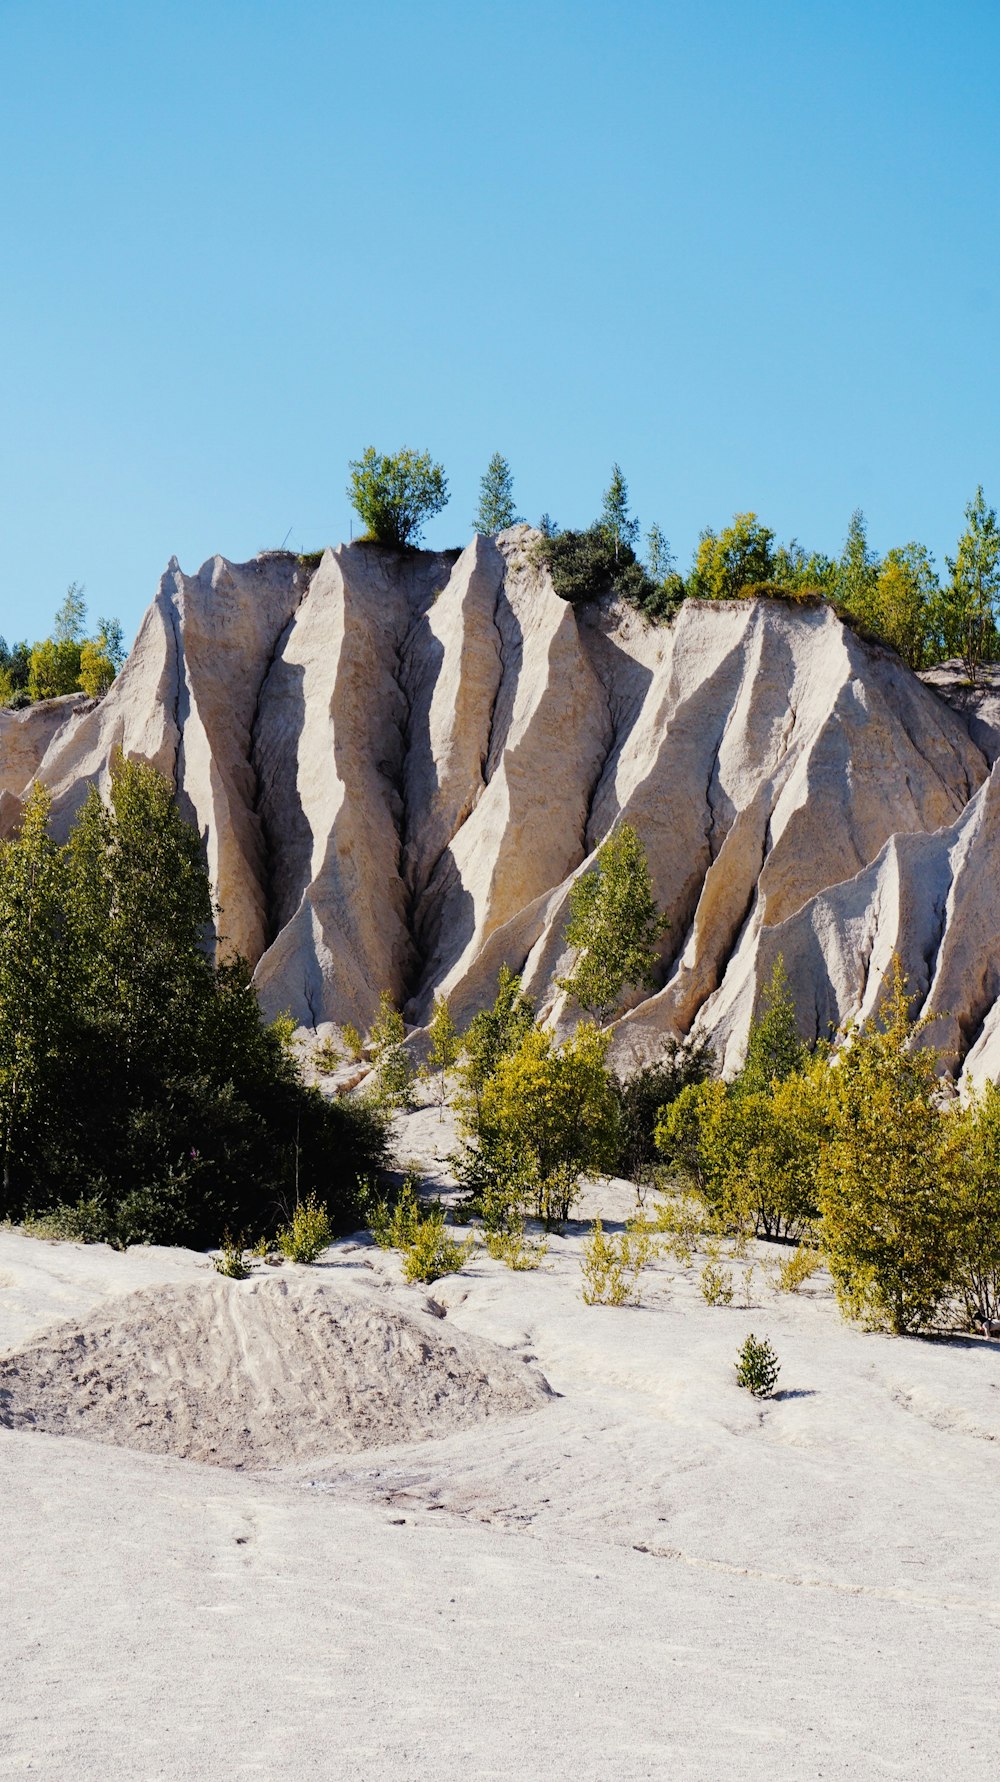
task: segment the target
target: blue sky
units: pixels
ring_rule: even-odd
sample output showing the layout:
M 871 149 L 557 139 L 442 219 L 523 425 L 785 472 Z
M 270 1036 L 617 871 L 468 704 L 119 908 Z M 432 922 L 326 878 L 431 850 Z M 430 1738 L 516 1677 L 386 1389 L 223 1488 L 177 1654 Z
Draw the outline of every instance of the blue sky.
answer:
M 9 638 L 44 633 L 70 579 L 85 582 L 93 612 L 117 613 L 131 635 L 171 553 L 190 571 L 216 550 L 237 559 L 283 541 L 307 550 L 349 534 L 345 463 L 366 445 L 427 447 L 445 463 L 454 497 L 427 542 L 464 543 L 484 463 L 497 448 L 511 459 L 521 511 L 581 525 L 594 516 L 613 459 L 622 462 L 642 524 L 658 519 L 686 566 L 700 528 L 752 507 L 784 537 L 835 552 L 858 504 L 880 549 L 917 537 L 943 557 L 977 481 L 1000 504 L 997 68 L 1000 64 L 1000 10 L 996 4 L 809 0 L 458 3 L 174 0 L 0 0 L 0 172 L 3 230 L 0 468 L 0 630 Z

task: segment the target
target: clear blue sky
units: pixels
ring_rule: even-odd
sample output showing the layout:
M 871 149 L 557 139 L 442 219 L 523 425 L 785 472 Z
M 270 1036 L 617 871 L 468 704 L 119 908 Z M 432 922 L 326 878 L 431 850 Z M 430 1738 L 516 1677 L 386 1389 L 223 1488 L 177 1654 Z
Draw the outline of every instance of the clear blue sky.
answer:
M 0 632 L 40 635 L 70 580 L 84 581 L 93 612 L 117 613 L 130 636 L 172 552 L 189 571 L 216 550 L 239 560 L 284 540 L 303 550 L 347 536 L 346 462 L 366 445 L 427 447 L 446 464 L 454 497 L 427 542 L 464 543 L 484 462 L 498 448 L 512 461 L 521 511 L 579 525 L 594 517 L 612 460 L 621 460 L 643 525 L 657 518 L 686 566 L 700 528 L 752 507 L 784 537 L 835 552 L 858 504 L 880 549 L 917 537 L 943 557 L 977 481 L 1000 504 L 998 68 L 1000 12 L 995 0 L 683 0 L 379 1 L 347 6 L 332 0 L 0 0 L 0 156 L 3 232 L 0 511 Z

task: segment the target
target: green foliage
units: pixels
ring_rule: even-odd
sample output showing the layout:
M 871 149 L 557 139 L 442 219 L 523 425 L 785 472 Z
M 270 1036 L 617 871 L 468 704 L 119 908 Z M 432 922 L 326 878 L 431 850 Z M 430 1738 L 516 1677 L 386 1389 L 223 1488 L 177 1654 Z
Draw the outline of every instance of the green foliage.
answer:
M 548 1226 L 565 1221 L 584 1170 L 606 1172 L 615 1166 L 618 1104 L 606 1063 L 609 1038 L 590 1023 L 581 1023 L 572 1037 L 558 1046 L 550 1033 L 534 1027 L 527 1031 L 516 1050 L 500 1058 L 481 1090 L 476 1131 L 479 1151 L 489 1158 L 502 1148 L 519 1161 L 526 1187 L 530 1182 L 534 1211 Z
M 341 1037 L 349 1059 L 353 1062 L 358 1062 L 363 1058 L 364 1044 L 361 1034 L 353 1024 L 347 1023 L 341 1028 Z
M 627 985 L 654 986 L 658 939 L 668 924 L 656 906 L 646 852 L 634 829 L 625 823 L 597 850 L 594 867 L 577 880 L 570 893 L 570 917 L 565 934 L 566 944 L 577 951 L 577 959 L 569 976 L 558 980 L 560 987 L 598 1018 L 605 1019 L 618 1003 Z
M 384 1198 L 374 1202 L 369 1215 L 369 1228 L 376 1243 L 382 1249 L 405 1249 L 414 1242 L 420 1222 L 420 1212 L 414 1179 L 408 1176 L 404 1181 L 398 1197 L 393 1202 Z
M 776 1285 L 780 1292 L 795 1293 L 822 1267 L 822 1258 L 817 1250 L 800 1244 L 785 1258 L 779 1261 L 776 1271 Z
M 425 522 L 444 509 L 448 500 L 448 488 L 442 465 L 432 462 L 429 453 L 417 453 L 405 448 L 396 454 L 379 454 L 374 447 L 368 447 L 360 459 L 349 463 L 350 478 L 347 495 L 367 530 L 366 537 L 377 543 L 399 549 L 418 543 Z
M 447 1092 L 447 1076 L 456 1067 L 462 1048 L 462 1042 L 445 998 L 436 995 L 432 1017 L 429 1027 L 430 1045 L 427 1062 L 429 1070 L 437 1073 L 440 1116 L 442 1120 Z
M 18 837 L 0 847 L 0 1214 L 42 1212 L 82 1196 L 102 1207 L 103 1236 L 114 1242 L 160 1241 L 208 1245 L 225 1229 L 262 1229 L 296 1184 L 319 1195 L 347 1222 L 353 1214 L 358 1169 L 377 1166 L 386 1152 L 386 1127 L 371 1110 L 325 1099 L 303 1085 L 279 1028 L 263 1026 L 247 966 L 239 960 L 215 968 L 205 948 L 214 915 L 199 837 L 177 814 L 169 786 L 151 767 L 118 761 L 107 806 L 91 791 L 65 848 L 56 848 L 46 833 L 48 800 L 41 789 L 30 798 Z
M 745 1061 L 739 1080 L 741 1090 L 752 1091 L 767 1089 L 774 1080 L 782 1080 L 804 1068 L 809 1052 L 800 1038 L 794 1004 L 781 955 L 774 962 L 770 979 L 762 989 L 749 1034 Z
M 23 1223 L 25 1232 L 29 1235 L 41 1239 L 82 1243 L 114 1242 L 113 1226 L 104 1203 L 98 1197 L 86 1198 L 81 1196 L 75 1204 L 59 1204 L 44 1213 L 28 1212 Z
M 952 1283 L 970 1326 L 1000 1319 L 1000 1090 L 989 1082 L 962 1107 L 949 1115 L 945 1123 L 945 1169 L 953 1247 Z
M 959 540 L 955 559 L 947 559 L 951 580 L 943 598 L 943 623 L 947 647 L 962 656 L 969 677 L 974 681 L 982 663 L 996 659 L 1000 653 L 1000 633 L 998 629 L 998 605 L 1000 601 L 1000 528 L 995 510 L 987 505 L 981 484 L 965 511 L 967 526 Z
M 69 585 L 64 601 L 56 612 L 53 628 L 53 639 L 57 644 L 70 643 L 81 645 L 85 636 L 87 611 L 83 586 L 74 582 Z
M 602 1221 L 597 1219 L 585 1244 L 582 1263 L 583 1286 L 582 1296 L 586 1304 L 618 1306 L 641 1303 L 640 1277 L 655 1253 L 655 1241 L 649 1230 L 638 1222 L 630 1221 L 618 1235 L 609 1235 L 604 1232 Z
M 698 1244 L 705 1236 L 708 1229 L 708 1221 L 704 1205 L 698 1196 L 689 1192 L 666 1194 L 657 1201 L 655 1212 L 656 1230 L 665 1241 L 663 1246 L 684 1266 L 689 1266 L 693 1261 Z
M 517 514 L 513 497 L 513 477 L 507 460 L 498 452 L 493 455 L 481 480 L 479 509 L 472 524 L 475 531 L 487 536 L 493 536 L 503 530 L 520 522 L 522 517 Z
M 619 465 L 615 463 L 612 467 L 611 481 L 603 496 L 601 512 L 596 526 L 611 548 L 616 563 L 623 550 L 627 550 L 634 560 L 634 549 L 639 536 L 639 520 L 630 514 L 628 489 L 626 481 Z
M 662 602 L 660 592 L 639 562 L 631 545 L 621 540 L 616 547 L 600 524 L 583 531 L 569 530 L 541 536 L 534 549 L 535 559 L 549 570 L 555 593 L 571 604 L 580 605 L 616 596 L 652 618 L 659 616 L 657 609 Z
M 475 1238 L 471 1235 L 461 1242 L 450 1237 L 446 1229 L 444 1210 L 438 1207 L 433 1209 L 419 1223 L 413 1239 L 403 1251 L 403 1275 L 408 1282 L 430 1283 L 447 1274 L 459 1271 L 469 1259 L 475 1247 Z
M 226 1277 L 239 1280 L 247 1278 L 251 1272 L 245 1261 L 246 1245 L 243 1236 L 233 1239 L 227 1230 L 223 1235 L 218 1254 L 211 1259 L 216 1272 Z
M 732 1083 L 708 1082 L 687 1087 L 663 1112 L 656 1130 L 656 1143 L 666 1162 L 701 1192 L 716 1216 L 729 1227 L 770 1238 L 800 1236 L 817 1214 L 819 1160 L 827 1134 L 823 1055 L 813 1065 L 799 1036 L 781 959 L 762 994 L 761 1010 L 752 1023 L 744 1069 Z
M 341 1061 L 341 1055 L 331 1037 L 328 1035 L 316 1045 L 312 1055 L 312 1063 L 315 1070 L 322 1075 L 332 1075 L 337 1069 Z
M 374 1080 L 368 1091 L 368 1098 L 374 1106 L 386 1113 L 409 1110 L 414 1104 L 414 1070 L 405 1048 L 405 1025 L 401 1013 L 396 1009 L 390 992 L 386 990 L 380 993 L 379 1011 L 370 1031 L 368 1043 L 375 1067 Z
M 31 655 L 28 689 L 31 700 L 36 701 L 65 695 L 80 690 L 81 645 L 69 639 L 58 641 L 51 637 L 34 644 Z
M 757 1339 L 751 1332 L 744 1341 L 735 1364 L 738 1384 L 756 1397 L 767 1397 L 772 1394 L 780 1371 L 780 1364 L 768 1339 Z
M 315 1193 L 310 1192 L 306 1199 L 295 1204 L 290 1223 L 278 1231 L 277 1239 L 278 1247 L 287 1260 L 307 1264 L 314 1263 L 332 1241 L 333 1233 L 326 1205 L 318 1199 Z
M 617 1173 L 642 1186 L 651 1184 L 657 1171 L 659 1159 L 656 1143 L 656 1131 L 662 1110 L 675 1101 L 687 1086 L 705 1081 L 714 1069 L 715 1055 L 708 1043 L 691 1039 L 679 1041 L 671 1037 L 664 1041 L 659 1059 L 638 1069 L 628 1078 L 617 1082 L 619 1106 L 619 1147 Z
M 532 1242 L 526 1237 L 523 1220 L 506 1229 L 486 1229 L 486 1248 L 491 1258 L 502 1262 L 514 1272 L 530 1271 L 536 1269 L 546 1254 L 547 1246 L 546 1241 Z
M 878 557 L 869 549 L 865 516 L 858 508 L 852 514 L 845 543 L 837 567 L 833 585 L 833 594 L 837 601 L 850 614 L 867 624 L 871 613 L 879 569 Z
M 30 702 L 29 686 L 31 650 L 26 640 L 8 647 L 5 639 L 0 636 L 0 705 L 16 708 Z
M 900 1333 L 927 1326 L 948 1294 L 953 1268 L 953 1244 L 947 1196 L 943 1191 L 945 1130 L 936 1105 L 936 1053 L 918 1042 L 925 1024 L 909 1020 L 909 1001 L 899 961 L 894 959 L 890 992 L 879 1016 L 851 1037 L 826 1075 L 832 1135 L 821 1151 L 818 1176 L 822 1244 L 842 1308 L 868 1325 Z
M 72 583 L 55 617 L 52 635 L 29 646 L 23 642 L 10 650 L 0 638 L 0 704 L 16 706 L 81 691 L 98 698 L 108 690 L 124 658 L 122 626 L 116 619 L 101 618 L 94 638 L 85 637 L 86 607 L 82 587 Z
M 729 599 L 738 597 L 748 584 L 766 584 L 775 580 L 774 533 L 761 524 L 753 512 L 735 515 L 732 524 L 718 534 L 707 528 L 701 535 L 692 572 L 687 585 L 688 596 L 709 599 Z
M 732 1271 L 720 1265 L 716 1259 L 710 1259 L 705 1265 L 699 1278 L 699 1286 L 706 1303 L 713 1306 L 731 1304 L 734 1297 L 734 1288 Z
M 78 685 L 80 689 L 91 697 L 102 697 L 109 689 L 115 677 L 116 671 L 112 658 L 96 641 L 86 640 L 79 649 Z
M 461 1052 L 461 1081 L 464 1092 L 462 1106 L 467 1122 L 477 1108 L 483 1087 L 501 1059 L 517 1049 L 525 1035 L 534 1025 L 534 1004 L 523 994 L 520 978 L 504 964 L 500 969 L 495 1000 L 491 1009 L 482 1011 L 474 1017 L 462 1041 Z

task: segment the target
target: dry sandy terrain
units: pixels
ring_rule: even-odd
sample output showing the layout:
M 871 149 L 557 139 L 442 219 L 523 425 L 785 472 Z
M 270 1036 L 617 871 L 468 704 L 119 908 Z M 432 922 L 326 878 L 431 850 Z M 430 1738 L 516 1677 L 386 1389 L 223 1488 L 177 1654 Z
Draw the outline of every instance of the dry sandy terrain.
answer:
M 587 1308 L 579 1297 L 581 1230 L 572 1226 L 533 1273 L 513 1274 L 481 1253 L 463 1272 L 426 1289 L 402 1284 L 398 1258 L 356 1243 L 334 1247 L 324 1265 L 222 1283 L 201 1255 L 157 1249 L 120 1255 L 0 1233 L 0 1470 L 5 1598 L 0 1630 L 0 1775 L 94 1782 L 125 1778 L 702 1778 L 993 1777 L 1000 1751 L 1000 1525 L 997 1514 L 1000 1344 L 887 1340 L 845 1327 L 823 1282 L 794 1299 L 774 1293 L 759 1262 L 747 1306 L 705 1306 L 693 1272 L 661 1259 L 640 1309 Z M 783 1363 L 777 1397 L 759 1404 L 735 1387 L 732 1360 L 748 1328 L 770 1336 Z M 136 1449 L 170 1447 L 171 1405 L 180 1449 L 217 1463 Z M 601 1191 L 611 1219 L 628 1210 L 624 1189 Z

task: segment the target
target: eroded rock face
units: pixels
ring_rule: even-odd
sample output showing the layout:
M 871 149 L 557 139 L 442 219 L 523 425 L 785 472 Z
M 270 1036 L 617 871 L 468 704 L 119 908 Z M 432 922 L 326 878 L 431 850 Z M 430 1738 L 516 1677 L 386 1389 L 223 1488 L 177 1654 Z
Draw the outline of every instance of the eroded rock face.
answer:
M 807 1033 L 869 1012 L 896 949 L 957 1067 L 1000 1072 L 1000 898 L 992 888 L 997 829 L 992 710 L 944 677 L 939 690 L 920 683 L 891 652 L 863 642 L 830 612 L 769 602 L 687 603 L 670 629 L 649 627 L 633 612 L 568 607 L 532 560 L 532 530 L 522 526 L 456 554 L 390 553 L 355 544 L 327 552 L 314 574 L 280 553 L 237 566 L 217 557 L 191 578 L 171 563 L 123 673 L 105 699 L 0 716 L 0 818 L 12 822 L 34 776 L 53 788 L 57 825 L 66 828 L 89 783 L 105 785 L 116 749 L 151 760 L 174 780 L 183 807 L 201 829 L 222 908 L 220 937 L 252 959 L 264 1008 L 307 1023 L 369 1023 L 383 987 L 421 1024 L 442 992 L 460 1023 L 491 998 L 500 964 L 511 965 L 559 1029 L 576 1019 L 558 988 L 570 887 L 618 820 L 632 822 L 646 844 L 658 898 L 670 917 L 657 991 L 635 998 L 615 1030 L 622 1060 L 648 1055 L 667 1033 L 706 1032 L 730 1070 L 740 1062 L 757 993 L 781 952 Z

